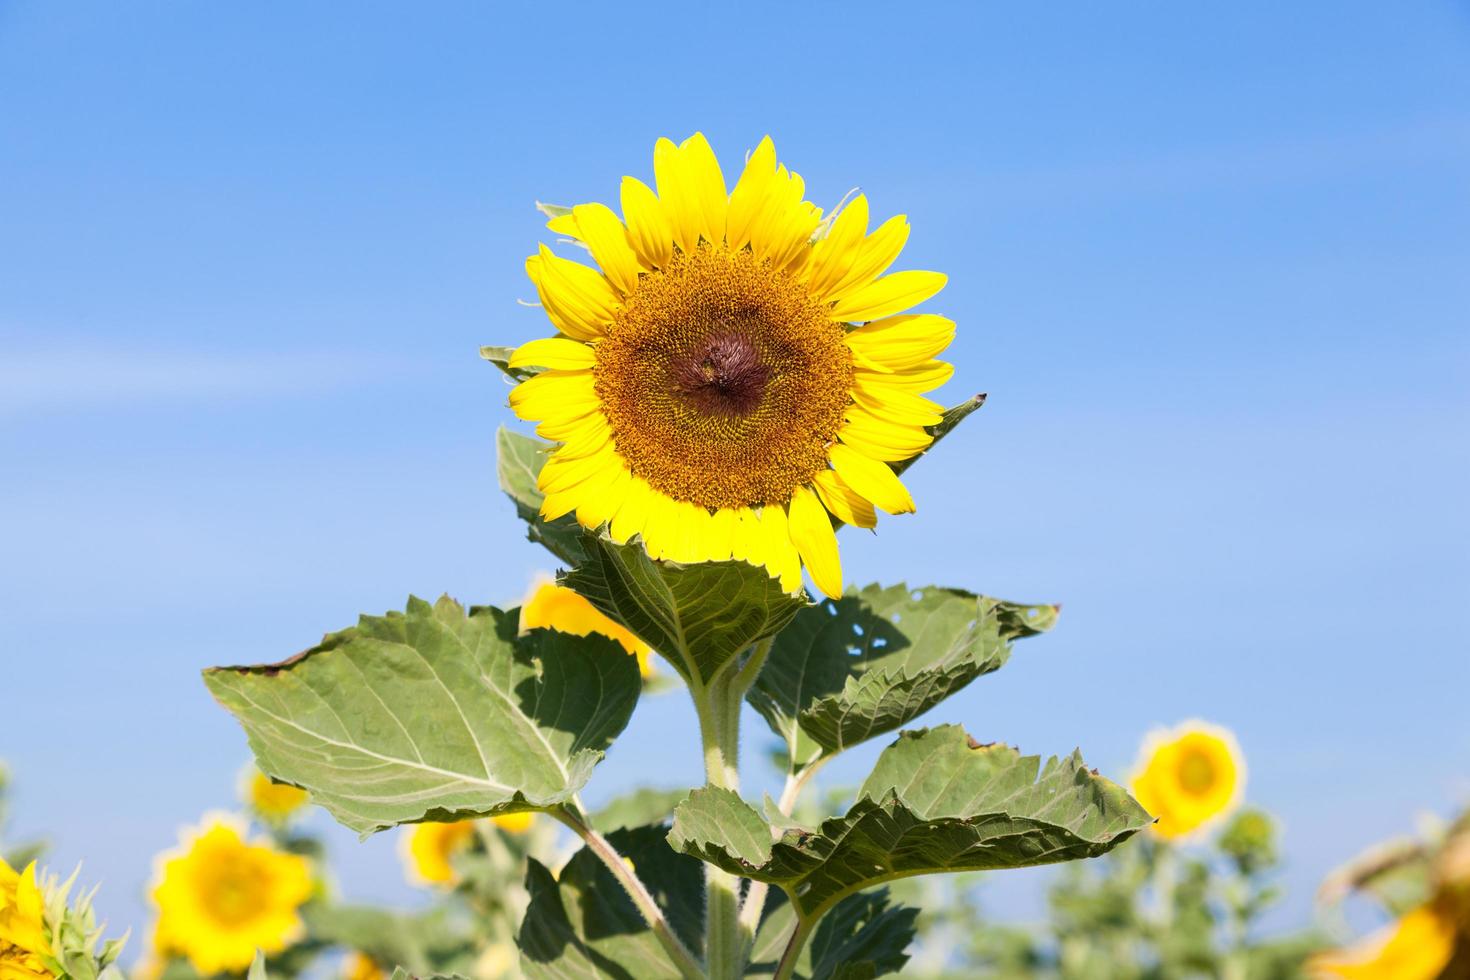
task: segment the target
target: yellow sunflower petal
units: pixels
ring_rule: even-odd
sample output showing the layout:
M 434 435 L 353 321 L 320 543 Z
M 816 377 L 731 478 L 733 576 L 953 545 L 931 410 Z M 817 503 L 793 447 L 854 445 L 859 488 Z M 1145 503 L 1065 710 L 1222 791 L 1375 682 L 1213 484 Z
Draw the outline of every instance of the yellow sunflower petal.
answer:
M 537 366 L 552 369 L 591 369 L 595 364 L 595 355 L 593 348 L 584 343 L 566 338 L 554 337 L 532 340 L 515 349 L 508 362 L 510 368 Z
M 896 462 L 910 458 L 928 447 L 934 438 L 921 426 L 892 422 L 874 415 L 854 403 L 845 412 L 846 423 L 838 430 L 838 439 L 860 449 L 874 458 L 889 462 Z
M 697 133 L 678 146 L 666 139 L 660 139 L 655 148 L 655 174 L 659 199 L 673 231 L 675 242 L 686 252 L 693 251 L 701 237 L 711 242 L 723 242 L 728 204 L 723 177 L 713 152 L 703 134 Z
M 649 498 L 649 507 L 642 532 L 645 548 L 649 556 L 656 560 L 670 558 L 670 547 L 674 545 L 677 538 L 677 512 L 676 501 L 656 491 L 651 491 Z
M 818 473 L 813 482 L 815 488 L 825 507 L 840 520 L 856 527 L 870 529 L 876 526 L 876 516 L 872 503 L 857 493 L 833 470 L 825 470 Z
M 625 496 L 611 522 L 609 532 L 612 538 L 619 543 L 626 543 L 631 537 L 642 532 L 648 517 L 651 504 L 652 489 L 645 480 L 635 476 L 631 481 Z
M 790 534 L 802 561 L 816 586 L 829 597 L 840 597 L 843 591 L 841 565 L 836 537 L 827 511 L 813 491 L 805 487 L 798 487 L 793 494 L 789 511 Z
M 1307 964 L 1308 974 L 1318 977 L 1334 977 L 1343 980 L 1434 980 L 1441 977 L 1455 955 L 1457 928 L 1453 909 L 1430 904 L 1409 911 L 1393 925 L 1353 947 L 1312 957 Z
M 758 515 L 749 506 L 735 511 L 736 523 L 732 540 L 732 558 L 761 567 L 765 564 L 761 547 L 761 533 Z
M 736 510 L 722 508 L 711 515 L 707 527 L 707 535 L 705 551 L 707 561 L 726 561 L 731 559 L 738 520 Z
M 595 392 L 593 374 L 589 371 L 546 371 L 518 384 L 509 394 L 509 403 L 516 416 L 527 421 L 577 418 L 586 415 L 589 410 L 597 408 L 601 404 Z
M 604 333 L 616 310 L 618 298 L 611 285 L 601 274 L 587 266 L 557 256 L 542 244 L 538 255 L 527 258 L 526 270 L 536 287 L 543 307 L 554 324 L 565 334 L 579 340 L 589 341 L 599 339 Z
M 581 241 L 581 230 L 576 218 L 573 214 L 567 213 L 549 219 L 546 224 L 547 229 L 559 235 Z
M 911 496 L 891 467 L 839 442 L 830 448 L 830 459 L 834 468 L 845 483 L 856 492 L 889 514 L 911 513 L 916 509 Z
M 869 216 L 868 201 L 861 193 L 837 215 L 826 236 L 813 245 L 811 257 L 807 267 L 809 289 L 819 301 L 836 299 L 829 293 L 852 268 L 857 259 L 866 233 Z
M 538 476 L 538 488 L 545 493 L 555 493 L 569 489 L 610 467 L 620 464 L 610 443 L 590 456 L 575 458 L 564 458 L 558 453 L 553 454 L 544 466 Z
M 713 244 L 725 240 L 728 205 L 728 196 L 722 172 L 714 152 L 703 134 L 698 132 L 681 143 L 684 178 L 688 183 L 690 194 L 701 215 L 700 233 Z
M 656 195 L 645 183 L 633 177 L 624 177 L 621 189 L 621 206 L 632 245 L 645 267 L 660 268 L 667 266 L 672 257 L 673 241 L 673 230 Z
M 849 322 L 871 321 L 903 311 L 923 302 L 939 292 L 947 282 L 947 277 L 941 273 L 915 270 L 893 273 L 879 279 L 847 296 L 836 304 L 831 312 L 834 319 Z
M 879 385 L 898 387 L 917 393 L 927 392 L 942 386 L 953 376 L 954 368 L 952 364 L 937 360 L 929 360 L 911 367 L 896 369 L 871 370 L 857 364 L 855 375 L 866 386 Z
M 630 472 L 619 459 L 613 466 L 613 475 L 606 485 L 594 494 L 587 494 L 575 511 L 578 522 L 585 528 L 594 529 L 610 521 L 620 508 L 629 491 L 632 477 Z
M 856 256 L 850 268 L 840 281 L 827 292 L 827 298 L 839 300 L 868 285 L 889 268 L 901 252 L 907 241 L 910 229 L 905 216 L 901 215 L 890 219 L 865 238 L 856 250 Z
M 897 387 L 866 383 L 863 374 L 855 374 L 852 396 L 857 405 L 881 419 L 905 425 L 929 426 L 941 422 L 943 410 L 939 404 L 919 394 Z
M 811 239 L 822 219 L 822 210 L 804 200 L 804 180 L 797 174 L 789 172 L 781 165 L 771 186 L 769 205 L 751 232 L 751 244 L 756 257 L 768 260 L 774 269 L 799 273 L 811 258 Z
M 752 232 L 765 209 L 769 206 L 776 174 L 776 158 L 774 145 L 770 137 L 765 136 L 747 160 L 746 165 L 731 194 L 728 207 L 726 241 L 730 250 L 738 250 L 751 242 Z
M 575 206 L 573 213 L 580 230 L 579 238 L 587 245 L 598 265 L 613 287 L 626 296 L 636 288 L 641 267 L 637 256 L 629 240 L 628 232 L 620 219 L 605 205 L 594 203 Z
M 761 543 L 766 568 L 779 582 L 785 592 L 794 593 L 801 589 L 801 567 L 800 556 L 791 538 L 788 519 L 785 509 L 779 505 L 766 505 L 760 513 Z
M 555 450 L 556 458 L 565 461 L 581 457 L 585 457 L 604 450 L 611 442 L 612 430 L 600 412 L 593 412 L 579 420 L 579 426 L 564 437 L 562 444 Z
M 879 319 L 847 332 L 845 341 L 856 357 L 880 370 L 897 371 L 927 363 L 952 342 L 956 330 L 954 320 L 932 314 L 907 314 Z

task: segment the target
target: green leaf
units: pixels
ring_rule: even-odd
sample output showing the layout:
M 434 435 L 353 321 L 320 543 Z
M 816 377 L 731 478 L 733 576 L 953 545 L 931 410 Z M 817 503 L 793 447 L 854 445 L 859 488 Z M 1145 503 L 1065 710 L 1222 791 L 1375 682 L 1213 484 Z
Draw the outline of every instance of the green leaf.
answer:
M 568 862 L 557 877 L 534 859 L 529 861 L 525 885 L 531 897 L 520 931 L 521 969 L 528 979 L 604 977 L 626 980 L 676 980 L 681 976 L 619 882 L 590 849 L 582 848 Z M 661 907 L 674 932 L 696 953 L 703 948 L 703 870 L 699 862 L 673 851 L 667 844 L 663 825 L 614 832 L 608 838 L 613 847 L 632 862 L 637 873 Z
M 454 927 L 445 908 L 432 909 L 422 914 L 406 914 L 375 907 L 308 903 L 302 911 L 309 934 L 321 942 L 359 951 L 380 965 L 402 967 L 417 977 L 456 972 L 468 973 L 472 970 L 476 951 L 473 937 Z
M 697 789 L 676 811 L 670 845 L 734 874 L 776 884 L 786 890 L 802 916 L 818 913 L 849 894 L 872 885 L 917 874 L 1025 867 L 1102 855 L 1148 824 L 1151 818 L 1122 788 L 1086 769 L 1079 755 L 1042 764 L 1037 756 L 1024 757 L 1008 746 L 975 744 L 958 725 L 904 733 L 884 751 L 849 811 L 811 831 L 788 829 L 773 843 L 762 816 L 732 793 L 714 788 Z
M 859 977 L 873 977 L 899 972 L 909 959 L 906 950 L 916 936 L 918 909 L 893 904 L 888 888 L 878 888 L 868 892 L 851 895 L 839 902 L 822 920 L 798 959 L 796 976 L 813 980 L 854 980 Z M 795 911 L 780 890 L 769 895 L 767 912 L 756 937 L 747 976 L 770 975 L 795 925 Z
M 269 976 L 266 969 L 266 963 L 264 955 L 258 948 L 251 964 L 248 969 L 246 976 L 246 980 L 269 980 Z
M 541 544 L 559 558 L 573 565 L 581 563 L 585 557 L 582 529 L 569 514 L 548 523 L 540 519 L 539 512 L 544 496 L 537 486 L 537 478 L 552 444 L 502 428 L 497 433 L 497 469 L 501 488 L 515 504 L 518 516 L 528 524 L 528 539 Z
M 585 535 L 586 561 L 560 579 L 612 618 L 623 624 L 657 650 L 690 682 L 705 685 L 737 661 L 743 651 L 781 631 L 808 603 L 803 593 L 788 594 L 762 569 L 739 560 L 686 565 L 651 559 L 636 540 L 622 546 L 601 535 Z
M 920 459 L 932 452 L 935 446 L 971 414 L 983 406 L 987 398 L 986 394 L 981 393 L 944 411 L 940 422 L 926 428 L 933 440 L 924 452 L 892 465 L 896 473 L 901 474 Z
M 261 770 L 273 778 L 305 788 L 341 822 L 364 835 L 398 824 L 426 820 L 450 820 L 554 807 L 568 801 L 586 782 L 612 740 L 625 726 L 641 690 L 636 663 L 615 641 L 597 635 L 578 637 L 544 629 L 518 637 L 518 611 L 481 607 L 468 613 L 446 596 L 433 605 L 413 597 L 405 612 L 362 618 L 356 627 L 328 636 L 317 646 L 280 664 L 206 669 L 205 681 L 212 693 L 243 724 Z
M 1000 668 L 1008 659 L 1011 642 L 1052 628 L 1060 607 L 1018 605 L 958 590 L 930 587 L 912 592 L 905 584 L 886 588 L 872 584 L 858 592 L 803 609 L 775 641 L 767 663 L 746 697 L 785 743 L 793 773 L 866 740 L 898 729 L 980 676 Z
M 624 828 L 633 828 L 645 825 L 668 823 L 678 802 L 688 795 L 689 789 L 661 789 L 642 787 L 614 799 L 591 815 L 591 823 L 594 828 L 605 834 Z

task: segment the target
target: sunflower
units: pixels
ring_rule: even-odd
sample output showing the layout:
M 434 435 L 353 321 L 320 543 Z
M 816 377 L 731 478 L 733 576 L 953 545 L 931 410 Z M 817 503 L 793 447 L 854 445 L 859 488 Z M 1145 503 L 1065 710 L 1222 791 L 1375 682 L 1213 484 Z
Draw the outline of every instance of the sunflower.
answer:
M 370 956 L 360 951 L 353 951 L 344 961 L 341 974 L 342 980 L 385 980 L 387 975 L 379 963 Z
M 38 883 L 35 862 L 29 864 L 18 874 L 4 859 L 0 857 L 0 980 L 49 980 L 53 975 L 54 955 L 44 918 L 45 898 Z
M 1409 912 L 1379 933 L 1350 948 L 1316 955 L 1307 962 L 1307 970 L 1310 976 L 1343 980 L 1436 980 L 1444 975 L 1456 952 L 1457 921 L 1453 908 L 1446 902 L 1423 905 Z
M 308 791 L 287 784 L 274 782 L 257 768 L 249 765 L 244 778 L 244 797 L 251 810 L 266 821 L 275 824 L 285 823 L 310 801 Z
M 453 865 L 454 858 L 468 849 L 474 841 L 475 820 L 448 822 L 422 822 L 406 827 L 401 842 L 401 850 L 407 876 L 412 883 L 433 886 L 452 885 L 458 877 Z M 490 823 L 507 833 L 522 834 L 531 830 L 535 815 L 529 811 L 490 818 Z
M 238 827 L 227 817 L 211 817 L 196 831 L 186 832 L 180 849 L 162 856 L 153 896 L 159 912 L 154 944 L 161 953 L 184 955 L 200 975 L 245 971 L 250 965 L 258 948 L 267 955 L 279 952 L 304 934 L 299 909 L 314 889 L 309 861 L 301 856 L 285 853 L 268 844 L 247 842 Z
M 1244 761 L 1234 736 L 1225 729 L 1199 721 L 1188 721 L 1173 729 L 1155 732 L 1146 739 L 1131 787 L 1139 803 L 1158 819 L 1153 828 L 1156 833 L 1169 839 L 1185 837 L 1233 809 L 1240 799 L 1245 777 Z
M 521 607 L 520 628 L 522 632 L 538 628 L 550 628 L 573 635 L 584 636 L 595 633 L 614 639 L 637 658 L 640 675 L 646 680 L 654 674 L 650 647 L 625 627 L 606 616 L 582 596 L 571 589 L 559 586 L 547 578 L 535 585 Z
M 705 136 L 696 134 L 679 145 L 661 138 L 653 151 L 657 193 L 634 177 L 623 178 L 620 218 L 602 203 L 580 205 L 550 220 L 548 228 L 585 246 L 598 268 L 559 257 L 543 245 L 525 266 L 557 335 L 529 342 L 515 350 L 509 366 L 545 368 L 510 393 L 511 409 L 557 445 L 538 478 L 546 521 L 571 513 L 587 529 L 604 526 L 619 544 L 639 535 L 650 557 L 684 563 L 736 559 L 763 567 L 790 593 L 800 589 L 803 564 L 818 588 L 835 597 L 843 587 L 833 518 L 865 529 L 876 526 L 875 508 L 894 515 L 914 511 L 914 501 L 891 466 L 925 450 L 942 409 L 923 395 L 949 379 L 953 367 L 934 359 L 953 339 L 955 323 L 938 315 L 904 313 L 939 292 L 947 278 L 937 272 L 905 271 L 884 275 L 908 239 L 908 221 L 895 216 L 869 232 L 869 202 L 860 194 L 833 218 L 803 199 L 804 181 L 778 163 L 771 139 L 762 139 L 730 193 Z

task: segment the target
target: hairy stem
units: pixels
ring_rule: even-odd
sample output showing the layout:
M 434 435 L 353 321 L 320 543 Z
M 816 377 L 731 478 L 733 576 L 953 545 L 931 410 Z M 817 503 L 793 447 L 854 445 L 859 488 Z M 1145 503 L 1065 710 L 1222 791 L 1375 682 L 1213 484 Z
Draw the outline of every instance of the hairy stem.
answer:
M 625 889 L 675 966 L 686 980 L 702 980 L 705 974 L 696 958 L 673 931 L 655 900 L 631 867 L 604 836 L 588 825 L 580 814 L 567 807 L 559 807 L 550 811 L 550 815 L 571 829 L 604 864 Z
M 803 948 L 819 916 L 798 916 L 795 927 L 776 965 L 773 980 L 790 980 L 796 968 Z
M 745 674 L 743 670 L 733 678 L 729 672 L 715 679 L 708 688 L 692 691 L 700 724 L 708 784 L 735 792 L 739 791 L 739 721 L 743 690 L 740 686 Z M 739 924 L 739 900 L 740 878 L 706 864 L 706 966 L 711 980 L 738 980 L 744 969 L 745 946 Z M 758 658 L 763 661 L 764 653 L 757 649 L 746 666 Z
M 740 927 L 747 952 L 753 944 L 763 911 L 769 887 L 769 883 L 756 881 L 751 883 L 740 912 Z M 778 808 L 783 815 L 790 816 L 797 800 L 808 782 L 826 759 L 822 759 L 806 767 L 799 774 L 788 773 L 783 791 L 778 803 Z

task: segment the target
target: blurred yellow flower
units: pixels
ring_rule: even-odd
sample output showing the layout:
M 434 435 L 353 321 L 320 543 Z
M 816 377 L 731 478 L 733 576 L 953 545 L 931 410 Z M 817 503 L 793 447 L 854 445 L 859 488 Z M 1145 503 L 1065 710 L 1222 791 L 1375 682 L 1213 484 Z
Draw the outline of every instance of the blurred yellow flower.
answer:
M 1183 838 L 1226 814 L 1237 805 L 1241 797 L 1245 780 L 1244 760 L 1234 736 L 1227 729 L 1192 719 L 1169 730 L 1156 731 L 1145 740 L 1130 788 L 1139 803 L 1157 819 L 1152 829 L 1160 836 L 1171 839 Z
M 48 938 L 44 917 L 45 899 L 37 882 L 35 862 L 31 863 L 19 874 L 0 857 L 0 980 L 48 980 L 55 975 L 50 968 L 53 951 Z
M 385 972 L 373 958 L 361 952 L 355 951 L 348 956 L 343 965 L 342 976 L 343 980 L 384 980 Z
M 401 841 L 401 851 L 408 879 L 417 885 L 442 886 L 453 884 L 457 879 L 452 859 L 469 848 L 473 841 L 476 821 L 464 820 L 453 822 L 423 822 L 407 827 Z M 535 813 L 523 812 L 490 818 L 490 823 L 509 833 L 518 834 L 527 832 L 533 824 Z
M 1424 905 L 1405 914 L 1397 923 L 1353 946 L 1313 957 L 1307 964 L 1308 973 L 1315 977 L 1345 980 L 1433 980 L 1440 977 L 1455 954 L 1457 923 L 1452 904 L 1441 901 Z
M 309 861 L 266 844 L 245 842 L 239 828 L 226 816 L 208 817 L 200 829 L 184 832 L 180 849 L 160 856 L 153 896 L 159 912 L 154 944 L 161 953 L 184 955 L 200 975 L 245 971 L 250 965 L 257 949 L 268 955 L 280 952 L 304 933 L 298 909 L 314 892 Z
M 640 674 L 646 679 L 653 675 L 654 669 L 651 659 L 651 647 L 631 632 L 602 613 L 588 600 L 571 589 L 559 586 L 544 578 L 533 587 L 521 609 L 520 630 L 524 632 L 538 628 L 552 628 L 565 633 L 581 636 L 596 633 L 616 640 L 630 653 L 637 657 Z
M 276 783 L 252 765 L 247 769 L 244 794 L 245 800 L 253 811 L 268 822 L 284 823 L 309 802 L 309 794 L 305 790 L 283 783 Z

